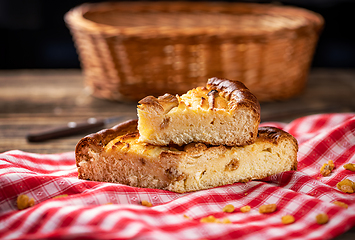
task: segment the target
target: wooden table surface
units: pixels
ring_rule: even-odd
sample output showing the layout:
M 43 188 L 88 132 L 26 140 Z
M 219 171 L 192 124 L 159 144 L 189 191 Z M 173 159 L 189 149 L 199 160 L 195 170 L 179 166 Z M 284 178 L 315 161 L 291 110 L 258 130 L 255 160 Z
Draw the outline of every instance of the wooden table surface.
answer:
M 74 151 L 77 142 L 88 133 L 83 133 L 68 137 L 37 143 L 31 143 L 26 140 L 26 135 L 31 132 L 64 125 L 70 122 L 82 122 L 92 117 L 105 118 L 116 116 L 123 116 L 128 119 L 136 118 L 136 103 L 114 102 L 93 98 L 84 87 L 83 78 L 80 70 L 0 70 L 0 152 L 16 149 L 36 153 L 56 153 Z M 296 118 L 311 114 L 331 112 L 355 112 L 355 69 L 311 69 L 306 89 L 302 94 L 294 98 L 284 101 L 261 103 L 261 122 L 274 121 L 289 122 Z M 339 240 L 355 239 L 355 227 L 335 239 Z

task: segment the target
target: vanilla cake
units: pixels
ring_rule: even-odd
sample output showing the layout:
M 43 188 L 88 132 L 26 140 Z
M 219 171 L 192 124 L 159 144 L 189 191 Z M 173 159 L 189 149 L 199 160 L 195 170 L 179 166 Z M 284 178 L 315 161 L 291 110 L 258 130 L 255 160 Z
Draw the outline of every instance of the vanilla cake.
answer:
M 131 120 L 120 124 L 113 128 L 104 130 L 81 139 L 76 146 L 76 162 L 80 179 L 105 182 L 118 183 L 137 187 L 162 189 L 182 193 L 215 187 L 238 182 L 245 182 L 256 179 L 261 179 L 271 175 L 290 170 L 296 170 L 298 145 L 296 139 L 288 133 L 277 128 L 271 127 L 262 127 L 258 129 L 254 143 L 243 146 L 209 145 L 201 142 L 182 145 L 159 146 L 141 142 L 139 133 L 137 129 L 137 120 Z
M 260 121 L 260 106 L 258 100 L 248 89 L 243 83 L 226 79 L 210 78 L 205 87 L 197 87 L 180 96 L 174 96 L 170 94 L 166 94 L 157 98 L 150 96 L 146 97 L 140 101 L 137 108 L 138 118 L 139 141 L 156 145 L 166 145 L 171 144 L 184 145 L 193 142 L 199 142 L 210 145 L 242 146 L 250 144 L 254 142 L 257 136 L 258 128 Z

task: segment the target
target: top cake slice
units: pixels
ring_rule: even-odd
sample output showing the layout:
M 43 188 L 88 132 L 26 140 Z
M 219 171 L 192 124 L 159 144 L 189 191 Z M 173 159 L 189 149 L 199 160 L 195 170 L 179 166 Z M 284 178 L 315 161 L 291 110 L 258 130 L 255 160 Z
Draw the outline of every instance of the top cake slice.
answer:
M 157 145 L 164 145 L 173 144 L 182 145 L 194 142 L 199 142 L 211 145 L 242 146 L 254 143 L 257 136 L 258 128 L 260 121 L 260 106 L 258 100 L 243 83 L 226 79 L 210 78 L 205 87 L 197 87 L 180 96 L 174 96 L 170 94 L 166 94 L 157 98 L 150 96 L 146 97 L 139 101 L 138 110 L 138 129 L 140 134 L 139 141 Z

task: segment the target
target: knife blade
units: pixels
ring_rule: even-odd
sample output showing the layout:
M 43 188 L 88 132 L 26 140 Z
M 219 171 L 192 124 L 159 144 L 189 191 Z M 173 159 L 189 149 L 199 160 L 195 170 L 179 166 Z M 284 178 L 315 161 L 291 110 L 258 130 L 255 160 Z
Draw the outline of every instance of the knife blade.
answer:
M 115 122 L 120 122 L 129 118 L 126 116 L 115 116 L 117 117 L 105 118 L 107 119 L 90 118 L 83 122 L 70 122 L 66 125 L 47 129 L 40 131 L 32 132 L 27 134 L 26 138 L 28 142 L 41 142 L 53 139 L 56 139 L 64 137 L 71 136 L 76 134 L 94 132 L 102 129 L 106 126 Z

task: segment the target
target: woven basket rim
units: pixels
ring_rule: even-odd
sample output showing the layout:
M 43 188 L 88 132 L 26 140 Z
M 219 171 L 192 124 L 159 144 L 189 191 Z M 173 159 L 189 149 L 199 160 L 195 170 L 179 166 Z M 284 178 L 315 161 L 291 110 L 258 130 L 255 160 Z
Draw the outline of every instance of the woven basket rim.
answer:
M 166 2 L 116 2 L 84 3 L 68 11 L 64 17 L 66 24 L 73 28 L 78 28 L 95 35 L 96 34 L 110 36 L 147 37 L 151 36 L 153 37 L 196 36 L 203 35 L 218 36 L 222 37 L 226 33 L 229 37 L 233 36 L 244 37 L 250 40 L 254 38 L 258 38 L 268 35 L 269 37 L 274 36 L 286 35 L 297 30 L 307 28 L 313 28 L 314 31 L 320 31 L 325 23 L 323 17 L 319 14 L 309 10 L 292 6 L 281 6 L 273 4 L 248 3 L 212 2 Z M 199 14 L 207 13 L 235 13 L 238 8 L 244 8 L 248 11 L 254 11 L 259 14 L 285 16 L 293 17 L 298 16 L 308 20 L 303 23 L 295 27 L 282 28 L 275 31 L 271 31 L 245 32 L 231 28 L 208 27 L 196 27 L 178 28 L 166 26 L 158 27 L 147 26 L 133 27 L 129 27 L 109 25 L 98 23 L 84 17 L 84 14 L 91 12 L 104 12 L 111 11 L 134 12 L 150 12 L 154 8 L 156 13 L 161 12 L 167 13 L 172 12 L 199 12 Z

